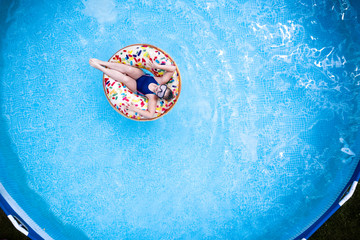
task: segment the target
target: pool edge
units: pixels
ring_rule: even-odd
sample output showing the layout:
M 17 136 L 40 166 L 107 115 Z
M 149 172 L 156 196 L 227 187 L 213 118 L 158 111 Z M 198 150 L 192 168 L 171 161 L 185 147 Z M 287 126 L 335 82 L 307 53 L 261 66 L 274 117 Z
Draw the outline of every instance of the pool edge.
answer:
M 327 211 L 317 220 L 312 225 L 299 235 L 293 239 L 298 240 L 306 240 L 310 238 L 331 216 L 340 208 L 347 202 L 345 202 L 340 205 L 340 203 L 345 197 L 349 192 L 349 190 L 353 185 L 355 183 L 359 182 L 360 176 L 360 161 L 358 161 L 358 163 L 352 176 L 347 184 L 338 197 Z M 351 196 L 350 198 L 345 201 L 348 201 L 353 196 Z
M 28 230 L 28 234 L 27 235 L 22 232 L 25 235 L 32 239 L 36 239 L 53 240 L 48 234 L 35 223 L 15 201 L 6 190 L 0 181 L 0 207 L 5 213 L 8 217 L 11 216 L 18 218 L 21 222 L 27 229 Z M 18 229 L 14 226 L 18 231 L 20 230 Z

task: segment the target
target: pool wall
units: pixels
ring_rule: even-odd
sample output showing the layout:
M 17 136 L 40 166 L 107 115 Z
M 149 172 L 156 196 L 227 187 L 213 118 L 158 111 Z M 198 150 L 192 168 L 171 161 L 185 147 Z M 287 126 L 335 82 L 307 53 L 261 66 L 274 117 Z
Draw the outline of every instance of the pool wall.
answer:
M 312 225 L 309 228 L 296 238 L 297 239 L 307 239 L 315 232 L 342 206 L 341 202 L 342 203 L 346 203 L 341 201 L 348 196 L 350 196 L 351 197 L 355 189 L 360 178 L 360 162 L 357 166 L 356 170 L 352 177 L 350 181 L 332 206 Z
M 7 192 L 3 185 L 0 182 L 0 206 L 8 217 L 13 216 L 21 221 L 21 224 L 17 224 L 14 225 L 15 228 L 26 235 L 30 238 L 35 240 L 46 239 L 53 239 L 31 219 L 11 197 Z M 341 206 L 344 202 L 344 200 L 340 206 L 341 201 L 347 197 L 351 197 L 360 178 L 360 161 L 359 161 L 355 171 L 349 182 L 336 200 L 330 208 L 314 223 L 310 227 L 297 237 L 294 239 L 307 239 L 329 219 Z M 359 143 L 353 147 L 358 149 L 360 145 L 360 134 L 358 134 L 357 143 Z M 25 227 L 23 231 L 18 229 L 22 223 Z M 357 154 L 360 151 L 356 151 Z M 27 232 L 23 232 L 24 230 Z
M 13 216 L 19 219 L 26 228 L 28 233 L 27 232 L 27 236 L 32 239 L 52 239 L 49 235 L 28 216 L 10 195 L 6 189 L 7 187 L 11 190 L 9 186 L 8 187 L 5 182 L 2 183 L 6 186 L 3 186 L 0 180 L 0 206 L 3 210 L 7 216 Z M 341 193 L 328 210 L 317 220 L 309 227 L 303 232 L 294 239 L 307 239 L 325 222 L 340 208 L 340 203 L 347 195 L 351 186 L 355 186 L 354 184 L 359 181 L 360 177 L 360 162 L 358 162 L 354 173 L 345 187 Z M 360 134 L 358 134 L 357 140 L 351 149 L 356 153 L 355 159 L 353 160 L 359 161 L 360 147 Z M 0 159 L 0 163 L 2 162 L 6 162 L 7 159 Z M 6 173 L 10 175 L 9 171 Z M 16 7 L 12 7 L 13 10 Z M 0 158 L 4 158 L 1 155 Z
M 22 209 L 9 194 L 3 185 L 5 182 L 0 181 L 0 206 L 1 208 L 9 218 L 14 225 L 14 217 L 21 221 L 25 228 L 20 228 L 23 230 L 19 230 L 20 225 L 16 224 L 15 228 L 32 239 L 53 239 L 45 233 Z M 14 19 L 9 19 L 8 16 L 11 16 L 18 7 L 18 1 L 14 1 L 2 1 L 2 6 L 0 9 L 0 22 L 2 23 L 2 27 L 0 29 L 0 35 L 4 36 Z M 9 148 L 9 144 L 6 133 L 5 136 L 2 136 L 0 140 L 0 146 L 6 149 Z M 1 156 L 0 152 L 0 168 L 5 170 L 6 165 L 4 166 L 1 165 L 2 162 L 6 163 L 7 157 Z M 2 128 L 4 125 L 3 117 L 0 115 L 0 130 L 3 134 L 5 132 Z M 1 53 L 0 62 L 0 72 L 3 71 L 4 60 Z M 3 50 L 3 41 L 0 41 L 0 54 Z M 6 173 L 10 175 L 12 173 L 8 172 Z M 2 93 L 0 90 L 0 96 Z M 1 173 L 4 174 L 4 172 Z
M 32 239 L 53 239 L 41 229 L 21 208 L 11 197 L 6 190 L 0 182 L 0 206 L 13 224 L 16 229 L 21 232 L 25 235 Z M 18 223 L 14 218 L 15 218 L 22 223 Z
M 314 223 L 305 231 L 296 238 L 296 240 L 301 239 L 307 239 L 323 225 L 348 199 L 347 198 L 352 196 L 354 192 L 358 182 L 360 178 L 360 163 L 359 161 L 355 170 L 354 173 L 348 183 L 339 196 L 328 210 Z M 358 133 L 357 136 L 355 143 L 352 147 L 352 148 L 356 154 L 356 160 L 357 162 L 359 158 L 360 140 L 360 133 Z

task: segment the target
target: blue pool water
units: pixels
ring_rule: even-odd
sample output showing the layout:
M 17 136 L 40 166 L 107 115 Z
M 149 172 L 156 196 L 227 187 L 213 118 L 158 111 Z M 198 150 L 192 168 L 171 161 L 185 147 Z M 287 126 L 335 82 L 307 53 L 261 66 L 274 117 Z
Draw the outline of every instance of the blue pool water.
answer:
M 204 239 L 291 239 L 303 232 L 327 210 L 347 184 L 359 160 L 360 149 L 356 144 L 359 132 L 360 34 L 355 11 L 347 0 L 331 0 L 177 1 L 95 1 L 47 1 L 1 1 L 1 19 L 0 142 L 0 181 L 18 204 L 53 239 L 151 239 L 173 239 L 177 238 Z M 148 43 L 165 50 L 177 63 L 182 75 L 182 93 L 176 106 L 163 118 L 150 122 L 137 122 L 124 118 L 111 108 L 103 92 L 101 73 L 88 65 L 90 57 L 106 60 L 120 48 L 135 43 Z

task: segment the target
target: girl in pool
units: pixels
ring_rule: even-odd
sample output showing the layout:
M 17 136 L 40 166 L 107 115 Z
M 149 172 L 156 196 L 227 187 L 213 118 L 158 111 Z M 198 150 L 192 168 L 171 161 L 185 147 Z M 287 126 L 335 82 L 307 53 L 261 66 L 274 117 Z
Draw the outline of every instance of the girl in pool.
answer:
M 140 69 L 135 67 L 120 63 L 115 63 L 107 62 L 96 59 L 90 59 L 89 62 L 91 66 L 101 71 L 116 81 L 124 83 L 131 91 L 140 93 L 148 98 L 148 110 L 143 110 L 138 108 L 131 103 L 127 107 L 128 110 L 131 110 L 136 112 L 147 118 L 153 118 L 155 113 L 158 98 L 162 98 L 169 101 L 174 97 L 172 92 L 166 85 L 174 73 L 176 69 L 176 67 L 172 65 L 160 65 L 154 62 L 149 62 L 149 66 L 154 69 L 160 69 L 165 70 L 165 73 L 160 77 L 153 76 L 146 74 Z

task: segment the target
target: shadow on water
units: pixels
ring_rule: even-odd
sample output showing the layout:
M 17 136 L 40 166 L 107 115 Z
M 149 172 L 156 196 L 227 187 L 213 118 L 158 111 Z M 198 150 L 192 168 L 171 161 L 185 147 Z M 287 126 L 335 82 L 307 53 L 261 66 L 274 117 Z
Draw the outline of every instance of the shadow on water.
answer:
M 20 163 L 19 158 L 12 148 L 11 140 L 8 131 L 8 125 L 4 115 L 1 112 L 0 117 L 0 181 L 9 193 L 20 206 L 22 209 L 27 210 L 27 214 L 31 215 L 30 212 L 36 212 L 36 216 L 41 216 L 41 223 L 47 222 L 52 224 L 49 226 L 45 226 L 39 224 L 40 227 L 49 229 L 56 230 L 56 236 L 50 236 L 54 238 L 69 239 L 76 236 L 76 239 L 89 239 L 80 229 L 68 224 L 63 224 L 50 210 L 49 212 L 50 206 L 38 194 L 28 187 L 26 173 L 23 167 Z M 0 76 L 3 76 L 6 58 L 4 56 L 4 47 L 6 43 L 4 41 L 7 32 L 13 21 L 9 16 L 13 16 L 16 10 L 19 6 L 19 0 L 2 0 L 0 8 L 0 35 L 2 40 L 0 40 Z M 3 106 L 4 102 L 4 84 L 1 84 L 6 79 L 2 79 L 0 86 L 0 106 Z M 41 208 L 34 208 L 34 206 L 41 206 Z M 19 201 L 19 197 L 23 199 L 23 201 Z M 34 221 L 39 220 L 33 218 Z

